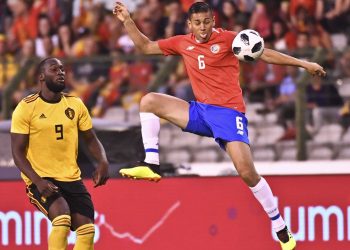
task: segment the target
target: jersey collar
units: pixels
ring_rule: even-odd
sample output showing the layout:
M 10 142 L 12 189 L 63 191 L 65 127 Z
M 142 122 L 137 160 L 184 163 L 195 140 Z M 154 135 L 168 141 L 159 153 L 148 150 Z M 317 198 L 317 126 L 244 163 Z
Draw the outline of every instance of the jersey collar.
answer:
M 59 103 L 60 102 L 62 98 L 62 94 L 61 93 L 61 98 L 57 101 L 52 101 L 45 99 L 42 95 L 41 90 L 39 93 L 40 98 L 45 102 L 54 104 L 55 103 Z

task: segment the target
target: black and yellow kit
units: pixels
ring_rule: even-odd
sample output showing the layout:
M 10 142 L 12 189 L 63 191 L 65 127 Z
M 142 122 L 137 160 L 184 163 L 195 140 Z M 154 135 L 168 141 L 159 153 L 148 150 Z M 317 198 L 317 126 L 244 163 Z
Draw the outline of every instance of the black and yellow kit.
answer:
M 29 142 L 26 156 L 36 173 L 42 177 L 50 177 L 56 180 L 69 182 L 81 179 L 81 173 L 76 161 L 78 150 L 78 130 L 85 131 L 92 128 L 92 121 L 87 109 L 83 103 L 79 98 L 62 94 L 61 100 L 55 103 L 51 103 L 45 100 L 37 93 L 24 98 L 17 106 L 12 116 L 11 133 L 29 134 Z M 32 183 L 23 173 L 22 177 L 28 186 Z

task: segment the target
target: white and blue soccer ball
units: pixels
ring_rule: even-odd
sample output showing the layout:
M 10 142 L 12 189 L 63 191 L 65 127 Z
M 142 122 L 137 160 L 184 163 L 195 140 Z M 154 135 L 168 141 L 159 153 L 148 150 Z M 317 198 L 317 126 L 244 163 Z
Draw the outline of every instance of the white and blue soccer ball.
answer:
M 240 31 L 234 39 L 232 43 L 232 50 L 234 54 L 239 60 L 247 62 L 251 62 L 259 58 L 263 52 L 264 48 L 264 41 L 257 31 L 250 29 L 246 29 L 241 31 Z

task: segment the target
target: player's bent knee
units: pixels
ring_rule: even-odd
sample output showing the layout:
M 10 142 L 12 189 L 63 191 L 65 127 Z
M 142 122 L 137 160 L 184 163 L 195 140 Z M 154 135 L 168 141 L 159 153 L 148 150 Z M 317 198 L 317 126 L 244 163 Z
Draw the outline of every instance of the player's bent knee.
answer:
M 75 250 L 93 250 L 94 238 L 95 231 L 94 224 L 90 223 L 89 224 L 85 224 L 77 228 L 76 232 L 77 240 L 76 238 L 76 243 L 74 249 Z
M 141 111 L 144 112 L 152 112 L 157 102 L 157 97 L 155 93 L 151 92 L 142 97 L 140 104 Z

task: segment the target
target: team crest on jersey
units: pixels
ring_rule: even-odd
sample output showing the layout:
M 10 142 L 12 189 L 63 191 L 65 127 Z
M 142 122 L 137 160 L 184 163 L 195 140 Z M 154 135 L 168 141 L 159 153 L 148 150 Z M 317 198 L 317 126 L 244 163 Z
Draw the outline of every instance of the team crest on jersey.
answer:
M 68 107 L 65 111 L 66 116 L 70 119 L 72 120 L 73 119 L 75 115 L 75 111 L 73 109 L 69 108 Z
M 210 47 L 211 52 L 215 54 L 219 52 L 220 50 L 220 46 L 217 44 L 215 44 Z

